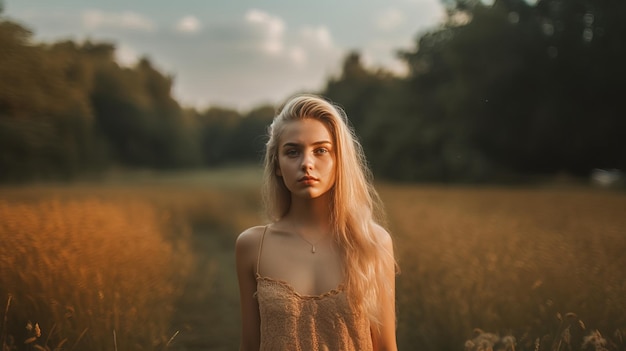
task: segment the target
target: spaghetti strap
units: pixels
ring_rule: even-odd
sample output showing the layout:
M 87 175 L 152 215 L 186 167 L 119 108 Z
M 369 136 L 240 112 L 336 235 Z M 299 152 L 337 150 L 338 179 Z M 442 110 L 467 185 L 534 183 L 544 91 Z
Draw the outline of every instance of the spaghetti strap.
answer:
M 256 275 L 259 276 L 259 271 L 260 261 L 263 243 L 266 232 L 269 225 L 269 224 L 265 226 L 262 236 L 258 251 L 257 261 L 256 270 Z

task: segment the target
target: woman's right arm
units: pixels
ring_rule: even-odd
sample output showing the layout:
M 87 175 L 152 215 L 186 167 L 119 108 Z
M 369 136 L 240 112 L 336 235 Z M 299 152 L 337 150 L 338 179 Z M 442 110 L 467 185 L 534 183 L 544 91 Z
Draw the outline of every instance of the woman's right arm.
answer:
M 258 303 L 254 295 L 256 291 L 256 261 L 261 233 L 258 226 L 247 230 L 240 234 L 236 241 L 235 250 L 237 275 L 239 284 L 241 317 L 241 334 L 240 351 L 258 351 L 260 347 L 260 320 Z

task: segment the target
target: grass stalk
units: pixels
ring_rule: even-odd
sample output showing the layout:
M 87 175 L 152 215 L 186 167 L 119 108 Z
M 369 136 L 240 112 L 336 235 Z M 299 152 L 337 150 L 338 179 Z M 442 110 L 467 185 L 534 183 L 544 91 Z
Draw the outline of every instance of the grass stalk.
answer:
M 56 323 L 54 323 L 51 328 L 45 340 L 44 345 L 45 346 L 47 346 L 50 338 L 56 327 Z
M 165 345 L 164 350 L 166 350 L 173 341 L 175 337 L 179 334 L 179 331 L 176 331 L 168 341 Z
M 79 336 L 70 350 L 70 351 L 74 350 L 76 346 L 77 346 L 80 341 L 84 336 L 88 330 L 90 328 L 85 328 L 81 334 Z
M 3 318 L 2 326 L 0 330 L 0 348 L 1 346 L 4 351 L 6 339 L 5 334 L 5 328 L 7 324 L 8 313 L 10 306 L 12 298 L 12 294 L 9 294 L 7 299 L 7 303 L 5 308 L 5 312 Z

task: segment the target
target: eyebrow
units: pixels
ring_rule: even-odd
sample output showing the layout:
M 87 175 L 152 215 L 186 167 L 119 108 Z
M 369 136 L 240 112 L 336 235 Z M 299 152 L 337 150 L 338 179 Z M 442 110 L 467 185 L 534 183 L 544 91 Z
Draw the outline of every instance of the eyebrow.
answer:
M 295 147 L 303 145 L 301 143 L 291 142 L 287 142 L 283 144 L 282 147 Z M 329 141 L 324 140 L 320 141 L 317 141 L 311 144 L 312 145 L 316 146 L 319 145 L 328 144 L 332 145 L 333 144 Z

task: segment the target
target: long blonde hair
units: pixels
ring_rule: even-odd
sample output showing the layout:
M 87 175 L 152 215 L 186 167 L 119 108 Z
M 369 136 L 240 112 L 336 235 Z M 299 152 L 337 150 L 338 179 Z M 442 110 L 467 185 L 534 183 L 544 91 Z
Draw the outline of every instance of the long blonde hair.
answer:
M 386 267 L 395 266 L 394 254 L 386 249 L 377 233 L 379 225 L 384 224 L 384 216 L 381 203 L 377 193 L 372 184 L 372 175 L 369 169 L 361 146 L 351 127 L 343 110 L 321 97 L 307 94 L 294 96 L 281 108 L 268 130 L 269 139 L 266 145 L 264 168 L 263 196 L 268 216 L 273 221 L 278 221 L 288 213 L 291 203 L 291 196 L 282 179 L 276 173 L 278 165 L 278 143 L 285 125 L 291 121 L 305 119 L 314 119 L 323 123 L 332 135 L 336 156 L 336 179 L 332 191 L 330 212 L 335 239 L 342 251 L 344 265 L 345 285 L 352 306 L 367 313 L 371 322 L 375 325 L 380 325 L 379 298 L 393 298 L 388 281 Z

